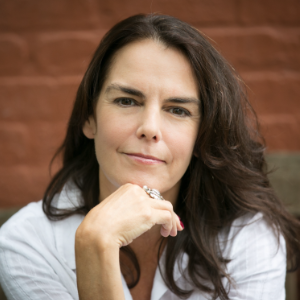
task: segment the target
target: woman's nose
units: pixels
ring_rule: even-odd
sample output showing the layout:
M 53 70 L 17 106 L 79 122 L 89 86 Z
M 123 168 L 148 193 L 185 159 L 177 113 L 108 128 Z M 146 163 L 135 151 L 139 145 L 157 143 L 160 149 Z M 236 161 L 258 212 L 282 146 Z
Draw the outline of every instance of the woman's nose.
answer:
M 161 118 L 160 111 L 159 109 L 151 108 L 150 107 L 146 109 L 141 113 L 140 118 L 139 124 L 136 133 L 138 138 L 141 139 L 145 139 L 149 141 L 152 140 L 156 142 L 160 141 L 162 137 L 161 128 Z

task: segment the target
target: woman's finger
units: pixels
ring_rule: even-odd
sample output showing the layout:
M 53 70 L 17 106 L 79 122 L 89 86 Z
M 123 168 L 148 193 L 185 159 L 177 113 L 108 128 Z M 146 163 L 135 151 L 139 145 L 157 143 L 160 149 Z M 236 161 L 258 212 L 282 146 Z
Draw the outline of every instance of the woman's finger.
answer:
M 168 216 L 169 218 L 170 216 L 170 220 L 167 219 L 168 223 L 164 223 L 162 224 L 161 233 L 164 237 L 166 237 L 170 235 L 172 236 L 176 236 L 177 234 L 177 223 L 176 223 L 178 218 L 174 211 L 173 210 L 173 205 L 168 201 L 164 201 L 153 199 L 152 200 L 154 201 L 150 201 L 154 207 L 155 211 L 154 213 L 156 214 L 160 211 L 165 211 L 169 213 Z M 156 223 L 156 220 L 155 222 L 156 224 L 160 224 L 161 223 Z M 159 203 L 158 201 L 162 202 L 164 203 Z
M 181 225 L 183 224 L 180 219 L 180 218 L 176 213 L 176 218 L 177 216 L 176 220 L 177 230 L 183 231 L 182 230 L 185 228 Z
M 162 225 L 161 230 L 161 234 L 165 237 L 169 236 L 173 226 L 173 218 L 172 214 L 169 210 L 153 209 L 153 216 L 154 220 L 153 220 L 155 224 Z
M 154 199 L 151 198 L 149 202 L 152 207 L 157 209 L 161 209 L 168 210 L 172 213 L 173 217 L 173 224 L 172 229 L 169 234 L 172 236 L 176 236 L 178 230 L 181 231 L 183 230 L 180 219 L 177 214 L 173 211 L 173 207 L 171 203 L 167 200 L 163 201 L 162 200 Z M 164 230 L 165 235 L 166 234 L 166 230 Z
M 171 203 L 167 200 L 161 201 L 163 200 L 153 199 L 151 197 L 150 202 L 151 207 L 152 207 L 156 209 L 161 209 L 168 210 L 172 213 L 173 217 L 172 230 L 170 231 L 170 235 L 172 236 L 176 236 L 178 230 L 182 231 L 183 229 L 183 227 L 181 225 L 180 220 L 177 214 L 173 211 L 173 207 Z M 165 230 L 164 232 L 166 232 Z

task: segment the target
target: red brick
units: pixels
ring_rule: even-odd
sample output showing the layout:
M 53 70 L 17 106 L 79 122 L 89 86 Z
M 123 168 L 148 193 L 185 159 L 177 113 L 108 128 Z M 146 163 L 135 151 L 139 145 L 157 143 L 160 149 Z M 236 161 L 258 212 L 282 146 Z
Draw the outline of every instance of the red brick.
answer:
M 165 14 L 172 15 L 196 25 L 227 24 L 236 23 L 237 17 L 237 6 L 235 0 L 229 0 L 225 1 L 217 0 L 171 0 L 149 1 L 130 0 L 126 1 L 116 0 L 105 1 L 91 0 L 87 1 L 55 0 L 47 2 L 36 0 L 27 1 L 23 0 L 4 0 L 0 2 L 0 30 L 4 31 L 8 30 L 37 31 L 45 30 L 84 29 L 98 28 L 100 26 L 108 29 L 120 20 L 137 13 L 150 13 L 157 12 Z
M 231 24 L 235 22 L 237 14 L 236 11 L 237 9 L 235 0 L 229 0 L 225 1 L 219 0 L 205 0 L 201 1 L 195 0 L 174 0 L 148 1 L 130 0 L 126 1 L 116 0 L 112 0 L 108 1 L 96 1 L 98 8 L 99 23 L 104 27 L 109 28 L 119 21 L 134 14 L 143 13 L 149 13 L 158 12 L 164 14 L 171 15 L 193 24 L 195 26 L 203 26 L 221 24 Z
M 62 33 L 41 35 L 36 46 L 35 55 L 38 63 L 43 70 L 48 74 L 68 74 L 72 75 L 77 74 L 83 75 L 86 70 L 91 58 L 97 47 L 104 33 L 97 35 L 75 32 L 71 33 Z
M 30 155 L 28 158 L 28 162 L 32 164 L 49 164 L 54 154 L 58 148 L 62 143 L 66 133 L 67 125 L 67 121 L 63 122 L 44 122 L 41 121 L 37 122 L 27 123 L 28 131 L 31 133 L 32 137 L 30 141 Z
M 267 150 L 268 152 L 289 151 L 300 151 L 300 133 L 299 135 L 300 127 L 300 119 L 292 115 L 285 114 L 280 114 L 276 115 L 264 115 L 258 116 L 261 124 L 262 132 L 266 138 Z
M 0 35 L 0 75 L 15 75 L 19 74 L 22 70 L 28 58 L 28 51 L 26 43 L 19 37 L 15 35 L 3 34 L 5 35 Z
M 15 166 L 27 164 L 36 166 L 40 165 L 49 164 L 55 152 L 62 142 L 66 132 L 66 122 L 46 122 L 41 121 L 37 122 L 27 122 L 23 123 L 9 122 L 0 122 L 0 166 Z
M 223 56 L 232 64 L 234 68 L 240 72 L 266 70 L 270 71 L 287 70 L 300 70 L 300 58 L 299 54 L 300 44 L 300 29 L 279 29 L 261 28 L 238 28 L 216 29 L 208 29 L 204 32 L 217 43 L 215 45 L 217 49 L 219 49 Z
M 0 125 L 0 165 L 4 166 L 5 165 L 9 166 L 10 165 L 19 164 L 23 162 L 28 155 L 29 151 L 28 138 L 29 140 L 29 133 L 23 124 L 19 123 L 13 123 L 9 122 L 5 123 L 1 122 Z
M 272 76 L 267 74 L 261 73 L 258 74 L 254 73 L 253 75 L 243 76 L 246 83 L 249 88 L 249 97 L 254 108 L 259 114 L 296 114 L 300 112 L 300 76 L 292 76 L 276 75 Z
M 14 207 L 18 207 L 23 206 L 30 202 L 40 200 L 43 196 L 46 187 L 50 179 L 46 164 L 42 167 L 27 166 L 5 167 L 0 166 L 0 207 L 3 208 Z
M 14 78 L 10 80 L 0 79 L 0 120 L 14 120 L 18 121 L 47 120 L 56 121 L 68 119 L 71 111 L 77 89 L 80 82 L 80 77 L 64 77 L 55 79 L 47 78 Z
M 46 30 L 79 29 L 92 28 L 95 24 L 93 14 L 94 16 L 94 11 L 90 1 L 80 0 L 82 1 L 62 0 L 43 1 L 37 0 L 4 0 L 0 2 L 0 31 L 6 31 L 10 30 L 35 31 Z
M 257 25 L 265 24 L 280 25 L 300 25 L 300 20 L 299 16 L 300 14 L 300 2 L 297 0 L 287 0 L 283 1 L 265 0 L 252 0 L 250 1 L 239 1 L 239 8 L 238 15 L 241 22 L 248 25 L 252 24 Z

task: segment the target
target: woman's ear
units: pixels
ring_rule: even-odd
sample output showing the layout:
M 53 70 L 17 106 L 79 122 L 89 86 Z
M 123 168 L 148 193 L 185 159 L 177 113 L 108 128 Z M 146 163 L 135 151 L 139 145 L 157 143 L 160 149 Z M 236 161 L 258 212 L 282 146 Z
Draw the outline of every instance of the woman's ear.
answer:
M 90 139 L 94 139 L 94 137 L 96 133 L 96 124 L 94 120 L 95 119 L 91 117 L 87 120 L 86 120 L 84 124 L 82 129 L 85 136 Z

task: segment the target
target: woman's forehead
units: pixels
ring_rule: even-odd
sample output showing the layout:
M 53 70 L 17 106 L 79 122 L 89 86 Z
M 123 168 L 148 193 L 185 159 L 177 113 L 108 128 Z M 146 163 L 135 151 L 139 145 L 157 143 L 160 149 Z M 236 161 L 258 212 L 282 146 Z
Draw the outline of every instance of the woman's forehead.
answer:
M 181 52 L 176 49 L 168 47 L 157 41 L 147 39 L 129 44 L 117 51 L 112 60 L 103 88 L 105 89 L 113 83 L 119 83 L 124 85 L 135 86 L 140 89 L 163 88 L 172 92 L 181 92 L 189 93 L 191 97 L 197 97 L 198 93 L 197 82 L 192 68 L 189 61 Z

